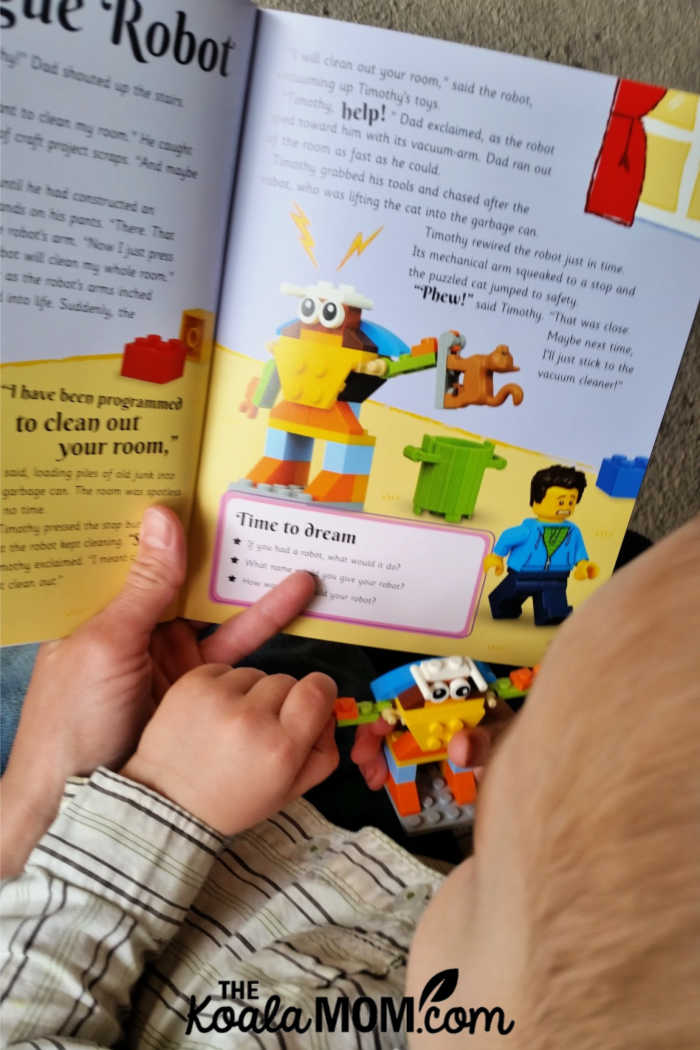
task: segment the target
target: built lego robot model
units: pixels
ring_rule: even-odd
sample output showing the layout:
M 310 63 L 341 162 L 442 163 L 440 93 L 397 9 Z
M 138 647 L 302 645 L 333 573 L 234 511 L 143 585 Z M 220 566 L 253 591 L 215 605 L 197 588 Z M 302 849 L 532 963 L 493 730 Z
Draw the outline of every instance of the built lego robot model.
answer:
M 250 383 L 240 410 L 253 418 L 260 407 L 270 409 L 264 454 L 242 482 L 248 487 L 281 497 L 300 498 L 328 504 L 339 509 L 361 510 L 364 504 L 376 440 L 363 428 L 358 415 L 362 404 L 389 378 L 435 366 L 439 340 L 428 337 L 412 348 L 387 329 L 363 319 L 362 312 L 374 304 L 352 286 L 320 282 L 307 288 L 282 284 L 282 292 L 299 298 L 297 318 L 279 327 L 276 339 L 267 345 L 273 359 L 265 366 L 262 376 Z M 315 439 L 326 443 L 322 470 L 309 482 L 311 458 Z
M 536 672 L 520 668 L 507 679 L 497 679 L 486 665 L 461 656 L 449 656 L 403 665 L 375 679 L 370 686 L 375 701 L 358 702 L 352 698 L 338 698 L 335 709 L 338 726 L 360 725 L 382 718 L 393 728 L 384 741 L 384 753 L 388 768 L 386 788 L 404 830 L 414 833 L 471 823 L 477 787 L 473 768 L 456 766 L 448 757 L 448 743 L 458 731 L 479 725 L 488 708 L 495 708 L 499 699 L 511 700 L 524 697 Z

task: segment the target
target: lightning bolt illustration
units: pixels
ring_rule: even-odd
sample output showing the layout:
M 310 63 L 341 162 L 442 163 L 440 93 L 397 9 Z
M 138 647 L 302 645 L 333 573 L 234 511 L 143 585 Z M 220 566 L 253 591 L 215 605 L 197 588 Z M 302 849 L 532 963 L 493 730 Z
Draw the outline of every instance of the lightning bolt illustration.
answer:
M 316 268 L 318 268 L 318 263 L 313 253 L 314 240 L 309 231 L 310 220 L 305 214 L 299 204 L 295 202 L 294 207 L 296 211 L 290 212 L 290 216 L 297 227 L 300 241 L 304 249 Z
M 379 234 L 383 230 L 383 226 L 381 226 L 365 240 L 361 233 L 356 234 L 346 254 L 336 269 L 340 270 L 352 255 L 356 252 L 358 256 L 366 249 Z

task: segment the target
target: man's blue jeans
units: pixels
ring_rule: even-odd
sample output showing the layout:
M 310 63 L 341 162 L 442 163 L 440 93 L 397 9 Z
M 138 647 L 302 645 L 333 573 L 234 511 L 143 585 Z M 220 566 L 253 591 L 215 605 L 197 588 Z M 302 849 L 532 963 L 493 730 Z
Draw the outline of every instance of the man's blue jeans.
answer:
M 34 644 L 18 646 L 10 646 L 0 649 L 0 773 L 4 772 L 20 716 L 23 701 L 31 675 L 38 647 Z

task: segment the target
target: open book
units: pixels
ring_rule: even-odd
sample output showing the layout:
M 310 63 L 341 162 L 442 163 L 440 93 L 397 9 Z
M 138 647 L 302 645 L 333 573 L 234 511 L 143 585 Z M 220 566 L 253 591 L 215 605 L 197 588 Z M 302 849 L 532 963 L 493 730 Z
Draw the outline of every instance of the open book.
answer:
M 2 4 L 3 491 L 2 564 L 5 644 L 52 637 L 70 630 L 116 593 L 135 551 L 141 511 L 155 501 L 175 507 L 189 530 L 190 569 L 180 613 L 217 622 L 252 601 L 294 567 L 317 573 L 320 593 L 295 631 L 320 638 L 531 664 L 540 657 L 560 621 L 611 573 L 698 301 L 700 117 L 696 95 L 465 46 L 218 0 L 118 0 Z

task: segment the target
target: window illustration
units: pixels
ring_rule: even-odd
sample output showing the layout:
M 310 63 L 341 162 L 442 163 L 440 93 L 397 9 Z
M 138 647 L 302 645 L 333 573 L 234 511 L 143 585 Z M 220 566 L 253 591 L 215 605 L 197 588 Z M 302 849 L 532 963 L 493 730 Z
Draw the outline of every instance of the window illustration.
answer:
M 700 233 L 700 132 L 697 95 L 621 79 L 617 86 L 606 128 L 589 187 L 585 211 L 627 226 L 641 218 L 697 237 Z

